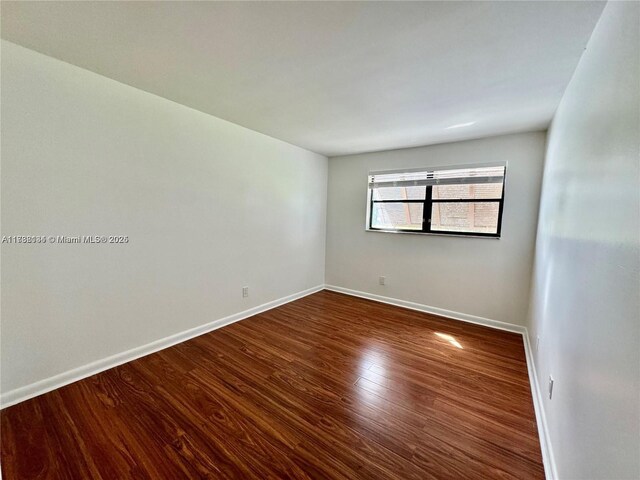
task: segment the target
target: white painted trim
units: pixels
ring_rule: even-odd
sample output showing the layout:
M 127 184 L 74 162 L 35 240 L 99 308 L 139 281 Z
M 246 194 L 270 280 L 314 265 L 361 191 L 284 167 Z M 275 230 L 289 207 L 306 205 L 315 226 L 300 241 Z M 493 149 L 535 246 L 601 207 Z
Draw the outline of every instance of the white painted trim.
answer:
M 528 370 L 537 425 L 546 479 L 549 480 L 554 480 L 558 479 L 557 470 L 544 409 L 544 405 L 542 391 L 539 384 L 533 356 L 528 331 L 523 334 L 523 339 Z
M 114 367 L 169 347 L 225 326 L 317 292 L 323 290 L 324 286 L 320 285 L 252 308 L 208 323 L 149 343 L 90 363 L 85 365 L 1 394 L 0 399 L 1 408 L 5 408 L 18 403 L 88 377 Z
M 542 392 L 539 386 L 530 344 L 528 332 L 526 327 L 490 319 L 407 301 L 331 285 L 325 285 L 325 289 L 392 305 L 406 308 L 466 322 L 521 334 L 522 335 L 529 378 L 544 467 L 546 480 L 557 480 L 558 476 L 542 401 Z
M 325 285 L 325 289 L 349 295 L 363 298 L 379 302 L 402 307 L 449 318 L 479 325 L 487 326 L 493 328 L 522 334 L 526 332 L 526 327 L 481 317 L 417 303 L 378 295 L 337 286 L 329 285 Z

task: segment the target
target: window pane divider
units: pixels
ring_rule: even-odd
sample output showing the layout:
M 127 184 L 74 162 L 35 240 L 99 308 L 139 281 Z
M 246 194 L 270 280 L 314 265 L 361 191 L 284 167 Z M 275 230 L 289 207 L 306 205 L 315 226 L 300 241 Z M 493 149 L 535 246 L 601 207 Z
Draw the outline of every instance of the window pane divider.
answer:
M 372 200 L 373 203 L 422 203 L 425 201 L 422 199 L 395 199 L 391 200 Z
M 502 200 L 498 198 L 490 198 L 486 199 L 432 199 L 431 201 L 434 203 L 468 203 L 499 202 Z M 394 199 L 392 200 L 372 200 L 373 203 L 424 203 L 424 199 Z
M 488 199 L 432 199 L 432 203 L 473 203 L 494 202 L 499 202 L 502 200 L 498 198 L 492 198 Z

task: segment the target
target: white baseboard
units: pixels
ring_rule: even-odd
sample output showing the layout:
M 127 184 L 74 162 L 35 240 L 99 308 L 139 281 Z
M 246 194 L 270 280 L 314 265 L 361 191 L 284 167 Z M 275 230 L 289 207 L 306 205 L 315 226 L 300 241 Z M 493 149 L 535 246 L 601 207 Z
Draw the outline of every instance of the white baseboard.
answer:
M 322 290 L 324 286 L 321 285 L 299 292 L 205 324 L 152 342 L 108 357 L 39 381 L 1 394 L 0 399 L 0 408 L 5 408 L 23 401 L 48 392 L 114 367 L 169 347 L 225 326 L 298 299 Z
M 547 480 L 554 480 L 558 479 L 557 470 L 544 409 L 543 396 L 538 380 L 528 332 L 523 333 L 523 339 L 528 370 L 537 425 L 538 430 L 542 456 L 545 470 L 545 476 Z
M 534 407 L 546 478 L 548 480 L 554 480 L 558 478 L 545 415 L 543 406 L 542 393 L 538 383 L 534 360 L 532 356 L 528 332 L 526 327 L 440 308 L 403 300 L 388 297 L 331 285 L 325 285 L 325 289 L 349 295 L 432 314 L 466 322 L 521 334 L 522 335 Z
M 383 296 L 332 285 L 325 285 L 325 289 L 388 304 L 428 313 L 453 319 L 475 324 L 522 334 L 526 331 L 526 327 L 463 313 L 403 300 Z

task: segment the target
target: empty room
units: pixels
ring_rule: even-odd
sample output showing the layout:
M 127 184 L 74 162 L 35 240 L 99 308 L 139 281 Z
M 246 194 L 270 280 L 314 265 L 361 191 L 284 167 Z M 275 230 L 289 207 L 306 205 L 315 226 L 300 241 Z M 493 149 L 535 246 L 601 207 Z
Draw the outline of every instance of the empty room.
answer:
M 1 182 L 0 479 L 167 479 L 459 479 L 640 480 L 640 1 L 0 1 L 0 178 Z

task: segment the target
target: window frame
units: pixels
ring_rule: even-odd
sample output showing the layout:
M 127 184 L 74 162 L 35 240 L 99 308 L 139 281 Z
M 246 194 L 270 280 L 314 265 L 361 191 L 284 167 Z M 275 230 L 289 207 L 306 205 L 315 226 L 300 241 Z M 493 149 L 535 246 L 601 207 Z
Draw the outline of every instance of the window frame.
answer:
M 373 200 L 373 189 L 367 185 L 367 204 L 366 231 L 389 233 L 396 233 L 426 235 L 434 235 L 500 239 L 502 230 L 502 219 L 504 207 L 507 167 L 507 162 L 502 163 L 459 165 L 436 167 L 429 167 L 414 169 L 396 170 L 369 172 L 368 176 L 384 174 L 418 172 L 430 172 L 440 170 L 449 170 L 503 166 L 504 170 L 502 185 L 501 198 L 481 199 L 433 199 L 433 185 L 425 185 L 425 199 Z M 496 233 L 451 231 L 447 230 L 431 230 L 431 224 L 433 205 L 439 203 L 499 203 Z M 402 204 L 419 203 L 423 204 L 422 229 L 399 229 L 377 228 L 372 226 L 374 203 L 398 203 Z

